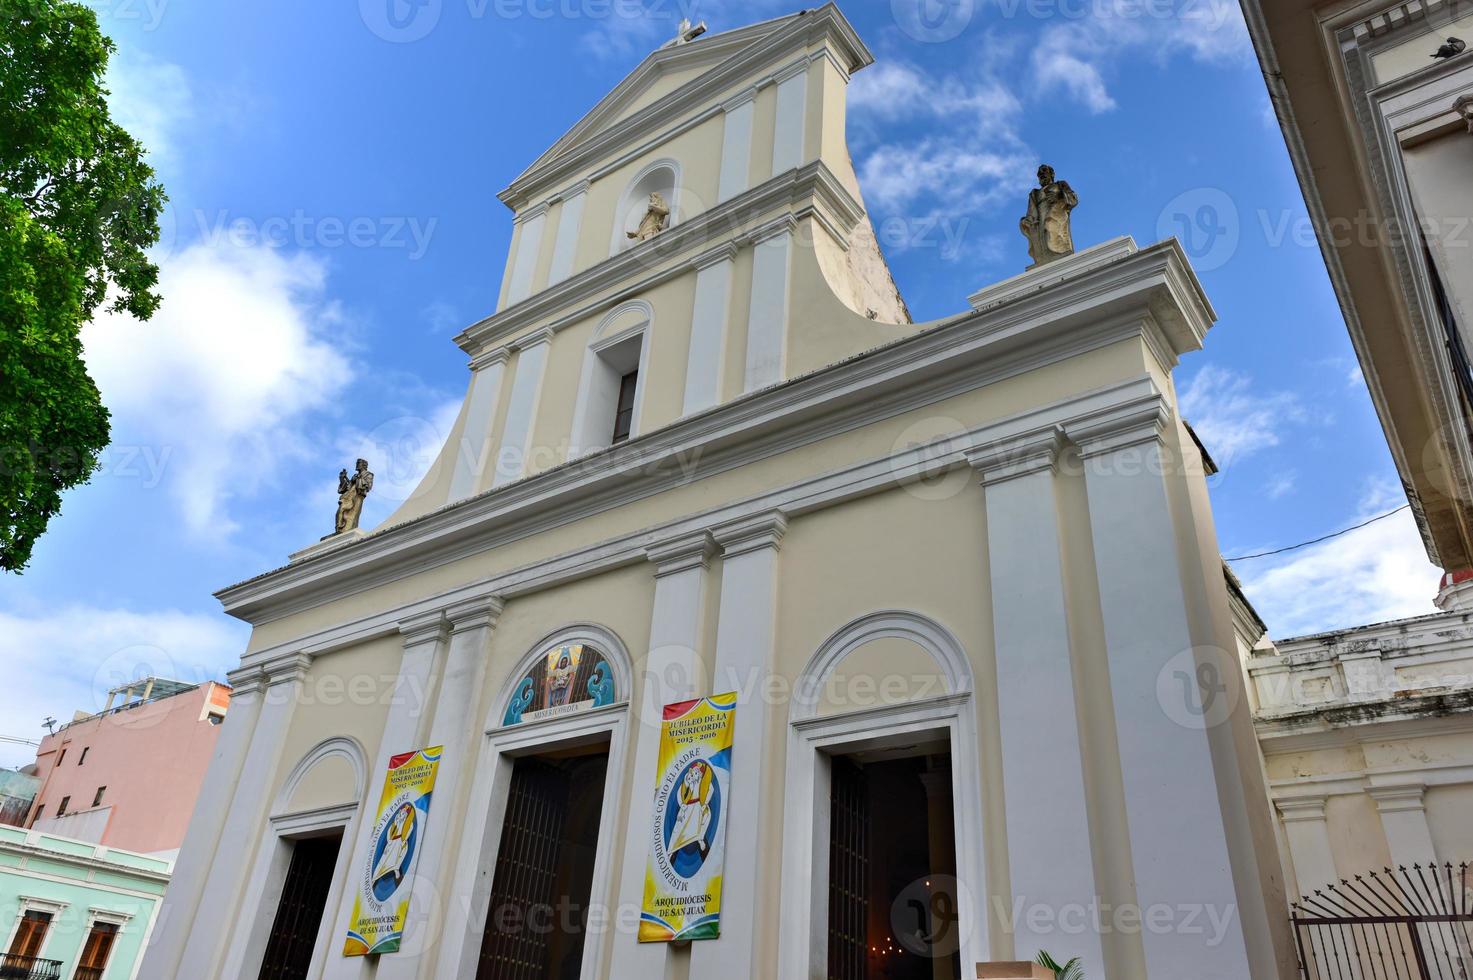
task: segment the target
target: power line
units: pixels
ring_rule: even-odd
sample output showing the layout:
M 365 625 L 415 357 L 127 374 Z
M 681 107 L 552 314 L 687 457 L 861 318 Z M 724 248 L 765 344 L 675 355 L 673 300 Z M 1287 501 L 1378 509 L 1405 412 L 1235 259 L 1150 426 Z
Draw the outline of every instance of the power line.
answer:
M 1265 557 L 1295 550 L 1332 539 L 1382 520 L 1410 507 L 1409 503 L 1355 525 L 1302 543 L 1269 551 L 1234 557 L 1225 558 L 1224 561 L 1233 562 Z

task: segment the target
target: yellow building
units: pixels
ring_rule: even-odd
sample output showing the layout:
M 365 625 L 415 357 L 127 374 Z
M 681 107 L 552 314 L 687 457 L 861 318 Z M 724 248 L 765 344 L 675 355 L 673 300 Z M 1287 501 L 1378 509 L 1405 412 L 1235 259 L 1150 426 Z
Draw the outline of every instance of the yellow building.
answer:
M 1082 956 L 1088 977 L 1229 980 L 1291 976 L 1295 964 L 1274 837 L 1198 451 L 1178 416 L 1171 370 L 1202 344 L 1215 316 L 1178 244 L 1113 239 L 980 289 L 953 317 L 912 324 L 875 243 L 845 142 L 845 86 L 873 57 L 834 5 L 716 35 L 685 34 L 657 50 L 501 194 L 516 222 L 498 310 L 458 335 L 471 364 L 466 401 L 441 456 L 409 503 L 372 533 L 342 533 L 219 595 L 227 611 L 255 627 L 233 683 L 234 702 L 144 970 L 147 977 L 522 978 L 974 977 L 978 963 Z M 662 710 L 673 702 L 735 692 L 730 750 L 662 780 Z M 375 956 L 342 955 L 363 891 L 410 898 L 400 949 Z M 645 896 L 659 886 L 701 902 L 719 890 L 719 938 L 640 943 L 639 926 L 673 914 Z M 411 814 L 379 795 L 388 771 L 420 749 L 415 767 L 437 766 L 431 805 Z

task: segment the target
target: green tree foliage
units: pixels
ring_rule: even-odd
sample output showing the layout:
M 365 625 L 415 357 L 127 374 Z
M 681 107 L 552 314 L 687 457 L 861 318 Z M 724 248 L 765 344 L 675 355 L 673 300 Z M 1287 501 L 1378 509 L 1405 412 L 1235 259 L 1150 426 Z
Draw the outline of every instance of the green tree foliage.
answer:
M 110 118 L 103 78 L 114 44 L 100 32 L 94 12 L 80 3 L 51 0 L 0 0 L 0 512 L 0 569 L 20 571 L 29 561 L 34 543 L 60 508 L 62 492 L 89 479 L 109 438 L 109 415 L 81 358 L 80 329 L 105 300 L 112 308 L 146 320 L 158 307 L 157 270 L 144 251 L 158 240 L 160 215 L 166 199 L 140 144 Z

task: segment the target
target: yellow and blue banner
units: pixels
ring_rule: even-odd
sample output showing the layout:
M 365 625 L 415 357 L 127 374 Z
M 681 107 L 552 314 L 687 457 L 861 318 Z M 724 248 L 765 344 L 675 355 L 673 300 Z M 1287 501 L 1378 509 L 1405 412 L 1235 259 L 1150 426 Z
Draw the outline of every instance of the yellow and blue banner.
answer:
M 343 953 L 344 957 L 398 952 L 402 941 L 418 855 L 421 849 L 442 749 L 438 746 L 391 757 L 376 816 L 366 861 L 356 885 L 357 892 Z
M 638 935 L 639 942 L 664 942 L 719 938 L 726 816 L 729 812 L 732 747 L 737 694 L 731 693 L 666 705 L 662 717 L 653 818 L 649 829 L 650 845 Z

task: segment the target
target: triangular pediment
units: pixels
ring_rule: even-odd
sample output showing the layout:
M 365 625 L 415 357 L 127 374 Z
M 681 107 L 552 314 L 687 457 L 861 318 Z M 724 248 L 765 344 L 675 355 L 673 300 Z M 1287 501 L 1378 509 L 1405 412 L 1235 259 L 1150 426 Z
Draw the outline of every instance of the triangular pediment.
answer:
M 652 52 L 611 91 L 523 172 L 524 176 L 575 150 L 579 146 L 612 126 L 644 109 L 798 20 L 803 14 L 792 14 L 717 34 L 703 36 L 687 43 L 659 48 Z

